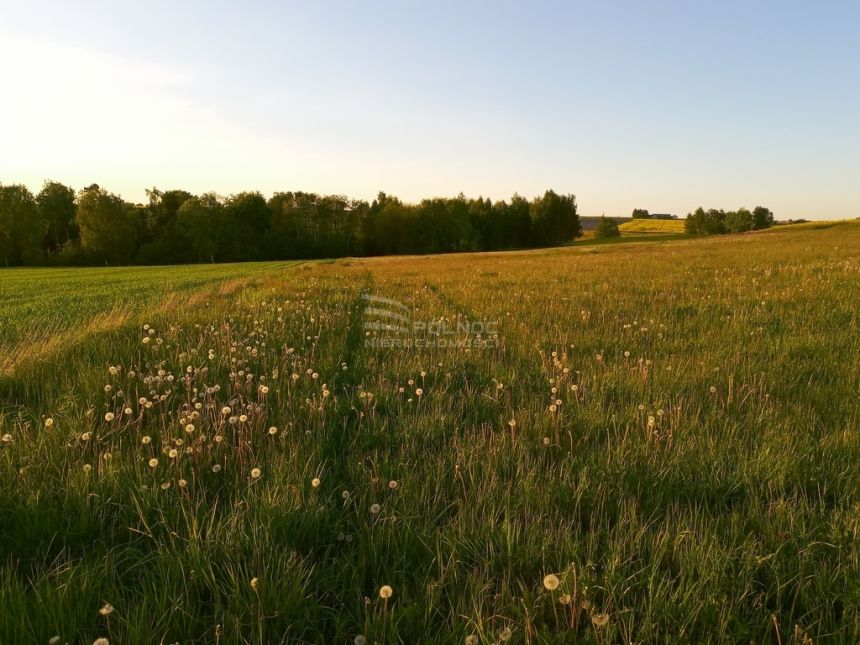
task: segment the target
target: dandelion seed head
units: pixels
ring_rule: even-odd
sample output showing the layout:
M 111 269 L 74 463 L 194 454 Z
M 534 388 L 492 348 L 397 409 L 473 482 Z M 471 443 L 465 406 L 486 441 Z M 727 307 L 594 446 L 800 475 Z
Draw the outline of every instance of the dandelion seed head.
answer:
M 544 577 L 543 581 L 543 585 L 547 590 L 552 591 L 556 590 L 559 586 L 560 582 L 558 577 L 554 574 L 549 574 Z

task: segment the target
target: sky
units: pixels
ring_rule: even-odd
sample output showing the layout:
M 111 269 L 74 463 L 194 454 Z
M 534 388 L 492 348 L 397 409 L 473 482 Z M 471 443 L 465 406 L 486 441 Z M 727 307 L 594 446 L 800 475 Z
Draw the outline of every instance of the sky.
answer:
M 860 217 L 860 2 L 737 0 L 513 2 L 307 1 L 80 1 L 0 0 L 0 183 L 24 183 L 36 192 L 47 178 L 81 188 L 95 182 L 133 202 L 144 202 L 146 187 L 220 193 L 301 190 L 371 199 L 381 190 L 410 202 L 433 196 L 534 197 L 548 188 L 576 195 L 581 214 L 624 216 L 634 208 L 683 215 L 696 208 L 770 207 L 779 219 Z

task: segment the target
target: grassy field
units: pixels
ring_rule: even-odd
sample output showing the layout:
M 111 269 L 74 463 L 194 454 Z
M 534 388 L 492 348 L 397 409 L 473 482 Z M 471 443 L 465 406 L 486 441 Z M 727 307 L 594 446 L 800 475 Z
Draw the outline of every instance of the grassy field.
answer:
M 623 235 L 669 234 L 681 234 L 685 233 L 685 224 L 684 220 L 635 219 L 631 221 L 625 222 L 619 225 L 619 229 Z
M 510 253 L 350 260 L 322 263 L 0 272 L 0 643 L 90 643 L 101 636 L 113 643 L 638 643 L 691 642 L 819 643 L 860 641 L 860 226 Z M 401 318 L 386 318 L 374 310 L 388 308 Z

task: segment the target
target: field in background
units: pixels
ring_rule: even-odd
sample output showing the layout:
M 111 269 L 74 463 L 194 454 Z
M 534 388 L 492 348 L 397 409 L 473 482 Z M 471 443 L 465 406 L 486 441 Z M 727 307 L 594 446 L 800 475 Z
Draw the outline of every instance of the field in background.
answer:
M 860 638 L 860 473 L 860 313 L 860 226 L 505 253 L 382 258 L 319 263 L 113 269 L 0 271 L 0 642 L 87 642 L 104 635 L 114 642 L 351 642 L 360 634 L 368 642 L 662 642 L 857 642 Z M 371 306 L 400 314 L 395 325 L 448 323 L 455 346 L 396 347 L 391 338 L 409 339 L 378 326 Z
M 662 234 L 681 234 L 685 233 L 685 225 L 684 220 L 634 219 L 619 225 L 619 229 L 623 235 Z

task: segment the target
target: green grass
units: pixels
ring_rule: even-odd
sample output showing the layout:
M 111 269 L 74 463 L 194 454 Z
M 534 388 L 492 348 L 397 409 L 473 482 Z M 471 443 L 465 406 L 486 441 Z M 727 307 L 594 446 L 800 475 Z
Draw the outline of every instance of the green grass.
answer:
M 7 355 L 0 383 L 0 643 L 43 643 L 56 634 L 69 643 L 113 642 L 346 643 L 363 634 L 368 643 L 475 642 L 553 643 L 678 642 L 857 642 L 860 638 L 860 470 L 860 314 L 860 227 L 485 254 L 368 259 L 297 265 L 271 264 L 143 269 L 21 270 L 0 272 L 2 339 Z M 364 329 L 364 292 L 404 302 L 412 320 L 498 320 L 498 346 L 487 348 L 382 348 L 371 346 L 383 332 Z M 559 577 L 559 589 L 543 587 L 548 573 Z M 382 585 L 393 587 L 391 599 L 378 597 Z

